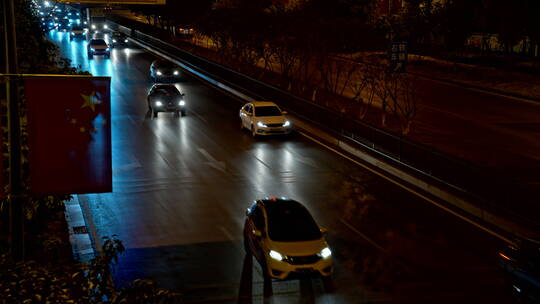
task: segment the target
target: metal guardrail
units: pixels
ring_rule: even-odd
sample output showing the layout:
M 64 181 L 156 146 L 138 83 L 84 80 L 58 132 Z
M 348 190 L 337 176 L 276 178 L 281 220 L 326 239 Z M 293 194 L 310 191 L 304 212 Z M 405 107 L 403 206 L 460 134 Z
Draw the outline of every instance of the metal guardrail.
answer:
M 298 116 L 317 125 L 322 129 L 334 135 L 346 138 L 393 162 L 445 186 L 451 190 L 460 192 L 473 199 L 481 209 L 491 210 L 531 227 L 540 228 L 540 205 L 533 191 L 510 177 L 500 176 L 502 172 L 491 172 L 474 164 L 437 151 L 431 147 L 422 145 L 392 134 L 361 121 L 345 119 L 342 114 L 309 101 L 225 67 L 190 53 L 160 39 L 137 30 L 116 24 L 119 29 L 132 37 L 172 54 L 187 65 L 239 91 L 262 100 L 271 100 Z M 167 40 L 168 34 L 143 24 L 152 34 Z

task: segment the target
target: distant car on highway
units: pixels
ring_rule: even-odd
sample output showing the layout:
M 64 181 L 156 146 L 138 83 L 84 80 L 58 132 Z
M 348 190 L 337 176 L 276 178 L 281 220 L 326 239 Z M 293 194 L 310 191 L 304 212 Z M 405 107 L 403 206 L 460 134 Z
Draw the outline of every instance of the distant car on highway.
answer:
M 78 38 L 86 39 L 87 31 L 88 30 L 79 25 L 74 25 L 71 27 L 70 34 L 70 40 L 72 40 Z
M 171 81 L 175 81 L 179 79 L 181 75 L 181 70 L 179 66 L 171 62 L 166 60 L 159 59 L 153 61 L 150 67 L 150 77 L 153 82 Z
M 153 118 L 157 117 L 159 112 L 174 112 L 178 117 L 180 114 L 185 117 L 186 113 L 186 104 L 184 98 L 184 94 L 179 91 L 174 84 L 154 84 L 149 91 L 147 98 L 148 108 Z
M 112 33 L 111 44 L 111 45 L 113 48 L 117 46 L 126 46 L 128 42 L 128 36 L 121 32 L 116 31 Z
M 251 131 L 252 136 L 265 135 L 288 134 L 292 132 L 292 123 L 283 115 L 288 113 L 283 111 L 274 103 L 267 101 L 254 101 L 244 105 L 240 110 L 239 114 L 241 122 L 241 129 L 245 128 Z
M 110 58 L 110 49 L 107 43 L 102 39 L 91 39 L 88 44 L 87 47 L 87 51 L 89 59 L 92 59 L 94 55 L 104 55 L 106 59 L 107 58 Z
M 286 198 L 269 197 L 255 201 L 247 210 L 244 228 L 244 246 L 247 254 L 253 254 L 261 266 L 265 277 L 284 279 L 293 274 L 317 274 L 329 279 L 333 271 L 332 252 L 327 243 L 324 236 L 326 230 L 317 224 L 307 209 L 299 202 Z
M 508 290 L 510 291 L 519 303 L 540 303 L 540 244 L 532 241 L 521 241 L 518 247 L 510 246 L 503 249 L 498 252 L 498 263 L 505 275 Z
M 60 19 L 58 23 L 58 27 L 57 27 L 59 31 L 69 31 L 71 29 L 72 25 L 68 19 Z
M 51 18 L 42 18 L 41 28 L 46 31 L 48 31 L 52 30 L 56 28 L 56 22 Z
M 90 31 L 93 33 L 106 33 L 110 32 L 110 29 L 107 23 L 103 22 L 95 21 L 90 24 Z
M 194 28 L 192 26 L 188 25 L 183 25 L 185 26 L 181 26 L 178 28 L 178 32 L 181 38 L 182 37 L 189 38 L 193 36 L 194 32 Z

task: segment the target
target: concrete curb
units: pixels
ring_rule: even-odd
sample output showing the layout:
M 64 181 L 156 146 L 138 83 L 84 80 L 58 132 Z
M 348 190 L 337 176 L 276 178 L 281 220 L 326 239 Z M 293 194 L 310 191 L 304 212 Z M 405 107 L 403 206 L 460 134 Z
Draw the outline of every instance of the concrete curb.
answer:
M 87 227 L 80 203 L 78 195 L 73 195 L 72 199 L 65 202 L 65 216 L 68 226 L 69 238 L 72 248 L 74 258 L 79 261 L 84 262 L 88 261 L 95 257 L 95 251 Z

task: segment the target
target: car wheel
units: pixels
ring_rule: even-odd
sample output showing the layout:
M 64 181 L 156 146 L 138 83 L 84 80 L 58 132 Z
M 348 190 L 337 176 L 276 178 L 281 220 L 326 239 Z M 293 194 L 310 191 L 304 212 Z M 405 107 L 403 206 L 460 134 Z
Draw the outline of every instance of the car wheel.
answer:
M 254 139 L 257 135 L 256 130 L 255 132 L 255 128 L 252 124 L 251 129 L 252 137 L 254 137 Z
M 321 279 L 326 292 L 331 292 L 334 290 L 333 279 L 332 281 L 332 276 L 323 276 Z
M 175 117 L 179 117 L 180 115 L 180 111 L 175 111 L 174 114 Z
M 153 118 L 157 118 L 158 116 L 158 112 L 153 110 L 152 111 L 152 116 Z
M 181 111 L 181 115 L 183 116 L 186 116 L 186 112 L 187 113 L 185 109 Z

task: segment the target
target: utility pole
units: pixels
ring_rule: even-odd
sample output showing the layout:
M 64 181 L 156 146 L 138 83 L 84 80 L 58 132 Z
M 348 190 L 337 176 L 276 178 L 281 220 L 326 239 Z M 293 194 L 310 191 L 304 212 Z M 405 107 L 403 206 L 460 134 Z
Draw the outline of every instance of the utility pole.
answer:
M 3 0 L 4 23 L 5 67 L 5 73 L 8 75 L 5 87 L 6 91 L 9 138 L 9 190 L 8 194 L 9 204 L 9 238 L 10 252 L 15 260 L 24 260 L 24 224 L 22 191 L 21 168 L 20 122 L 18 97 L 19 79 L 10 75 L 18 74 L 18 65 L 16 48 L 16 36 L 14 6 L 14 0 Z

